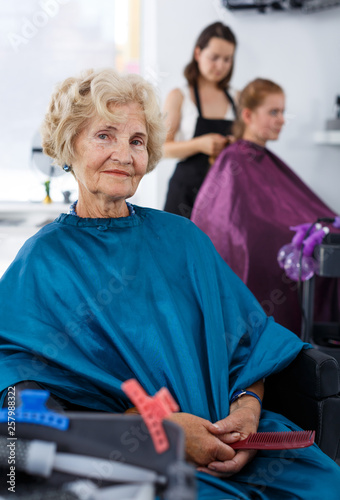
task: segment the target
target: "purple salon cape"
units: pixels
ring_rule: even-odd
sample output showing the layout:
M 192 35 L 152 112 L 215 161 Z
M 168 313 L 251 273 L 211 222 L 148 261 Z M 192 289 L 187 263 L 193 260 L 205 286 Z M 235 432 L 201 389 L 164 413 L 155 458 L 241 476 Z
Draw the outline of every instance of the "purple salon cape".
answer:
M 294 234 L 288 227 L 307 222 L 313 223 L 318 217 L 335 217 L 334 213 L 289 167 L 270 151 L 249 141 L 239 140 L 221 153 L 210 170 L 197 196 L 191 218 L 211 239 L 220 255 L 251 290 L 269 316 L 273 315 L 276 321 L 299 335 L 301 331 L 301 313 L 296 282 L 290 280 L 277 263 L 277 255 L 280 248 L 291 241 Z M 337 304 L 334 303 L 336 280 L 317 277 L 315 293 L 315 321 L 330 321 Z

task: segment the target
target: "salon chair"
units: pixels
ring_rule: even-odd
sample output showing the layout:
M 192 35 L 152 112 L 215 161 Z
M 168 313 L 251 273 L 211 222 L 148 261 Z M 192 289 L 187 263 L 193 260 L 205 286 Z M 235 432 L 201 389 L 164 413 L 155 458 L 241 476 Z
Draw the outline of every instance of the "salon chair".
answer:
M 340 464 L 340 395 L 339 366 L 337 360 L 318 349 L 312 348 L 302 351 L 290 365 L 279 373 L 268 377 L 265 382 L 265 395 L 263 403 L 263 408 L 282 414 L 305 430 L 316 430 L 316 442 L 323 452 Z
M 302 322 L 302 340 L 310 343 L 316 348 L 335 358 L 340 364 L 340 311 L 338 311 L 338 321 L 332 321 L 314 322 L 314 294 L 315 282 L 319 276 L 325 278 L 340 279 L 340 234 L 328 233 L 321 244 L 316 246 L 314 252 L 314 256 L 318 264 L 318 268 L 312 278 L 303 283 L 302 306 L 304 312 L 304 316 Z M 338 307 L 338 297 L 335 297 L 336 301 L 336 307 Z

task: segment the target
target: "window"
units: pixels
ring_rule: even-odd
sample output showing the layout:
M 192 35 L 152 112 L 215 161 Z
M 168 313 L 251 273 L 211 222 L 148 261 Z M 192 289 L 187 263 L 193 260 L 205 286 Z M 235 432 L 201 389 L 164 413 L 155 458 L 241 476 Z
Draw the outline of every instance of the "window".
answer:
M 114 67 L 123 72 L 139 72 L 140 0 L 25 0 L 19 0 L 14 2 L 0 2 L 0 61 L 2 72 L 0 83 L 1 106 L 0 121 L 0 143 L 1 151 L 0 174 L 0 201 L 12 200 L 23 201 L 31 200 L 40 201 L 44 196 L 43 182 L 48 179 L 31 165 L 32 141 L 40 126 L 54 85 L 68 76 L 75 75 L 88 68 Z M 51 194 L 53 200 L 62 201 L 61 191 L 67 189 L 76 190 L 76 184 L 69 174 L 52 179 Z

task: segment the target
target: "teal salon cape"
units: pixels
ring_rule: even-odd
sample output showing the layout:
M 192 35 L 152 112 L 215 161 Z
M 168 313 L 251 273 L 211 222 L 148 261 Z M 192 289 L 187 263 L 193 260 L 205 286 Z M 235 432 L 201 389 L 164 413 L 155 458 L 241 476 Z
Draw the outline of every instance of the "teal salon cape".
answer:
M 121 389 L 121 382 L 134 377 L 151 396 L 162 387 L 167 387 L 183 411 L 214 421 L 228 416 L 230 395 L 238 388 L 245 388 L 258 380 L 282 369 L 290 363 L 304 346 L 297 336 L 267 318 L 252 294 L 216 252 L 210 240 L 189 220 L 171 214 L 135 206 L 135 215 L 116 219 L 91 219 L 63 214 L 26 242 L 0 282 L 0 391 L 22 380 L 34 380 L 59 397 L 93 409 L 114 412 L 124 412 L 131 404 Z M 318 499 L 322 496 L 320 488 L 328 488 L 327 500 L 339 499 L 336 484 L 340 485 L 340 473 L 332 461 L 314 446 L 300 451 L 262 452 L 238 474 L 228 479 L 219 479 L 204 473 L 198 473 L 199 499 L 298 498 Z M 297 427 L 281 416 L 263 411 L 259 430 L 289 430 Z

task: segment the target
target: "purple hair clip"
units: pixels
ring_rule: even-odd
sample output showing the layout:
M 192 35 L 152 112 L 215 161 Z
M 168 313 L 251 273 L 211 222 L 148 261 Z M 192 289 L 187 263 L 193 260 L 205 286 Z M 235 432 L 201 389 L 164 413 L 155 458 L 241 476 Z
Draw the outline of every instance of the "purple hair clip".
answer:
M 333 225 L 336 228 L 340 228 L 340 216 L 336 216 L 334 220 Z

